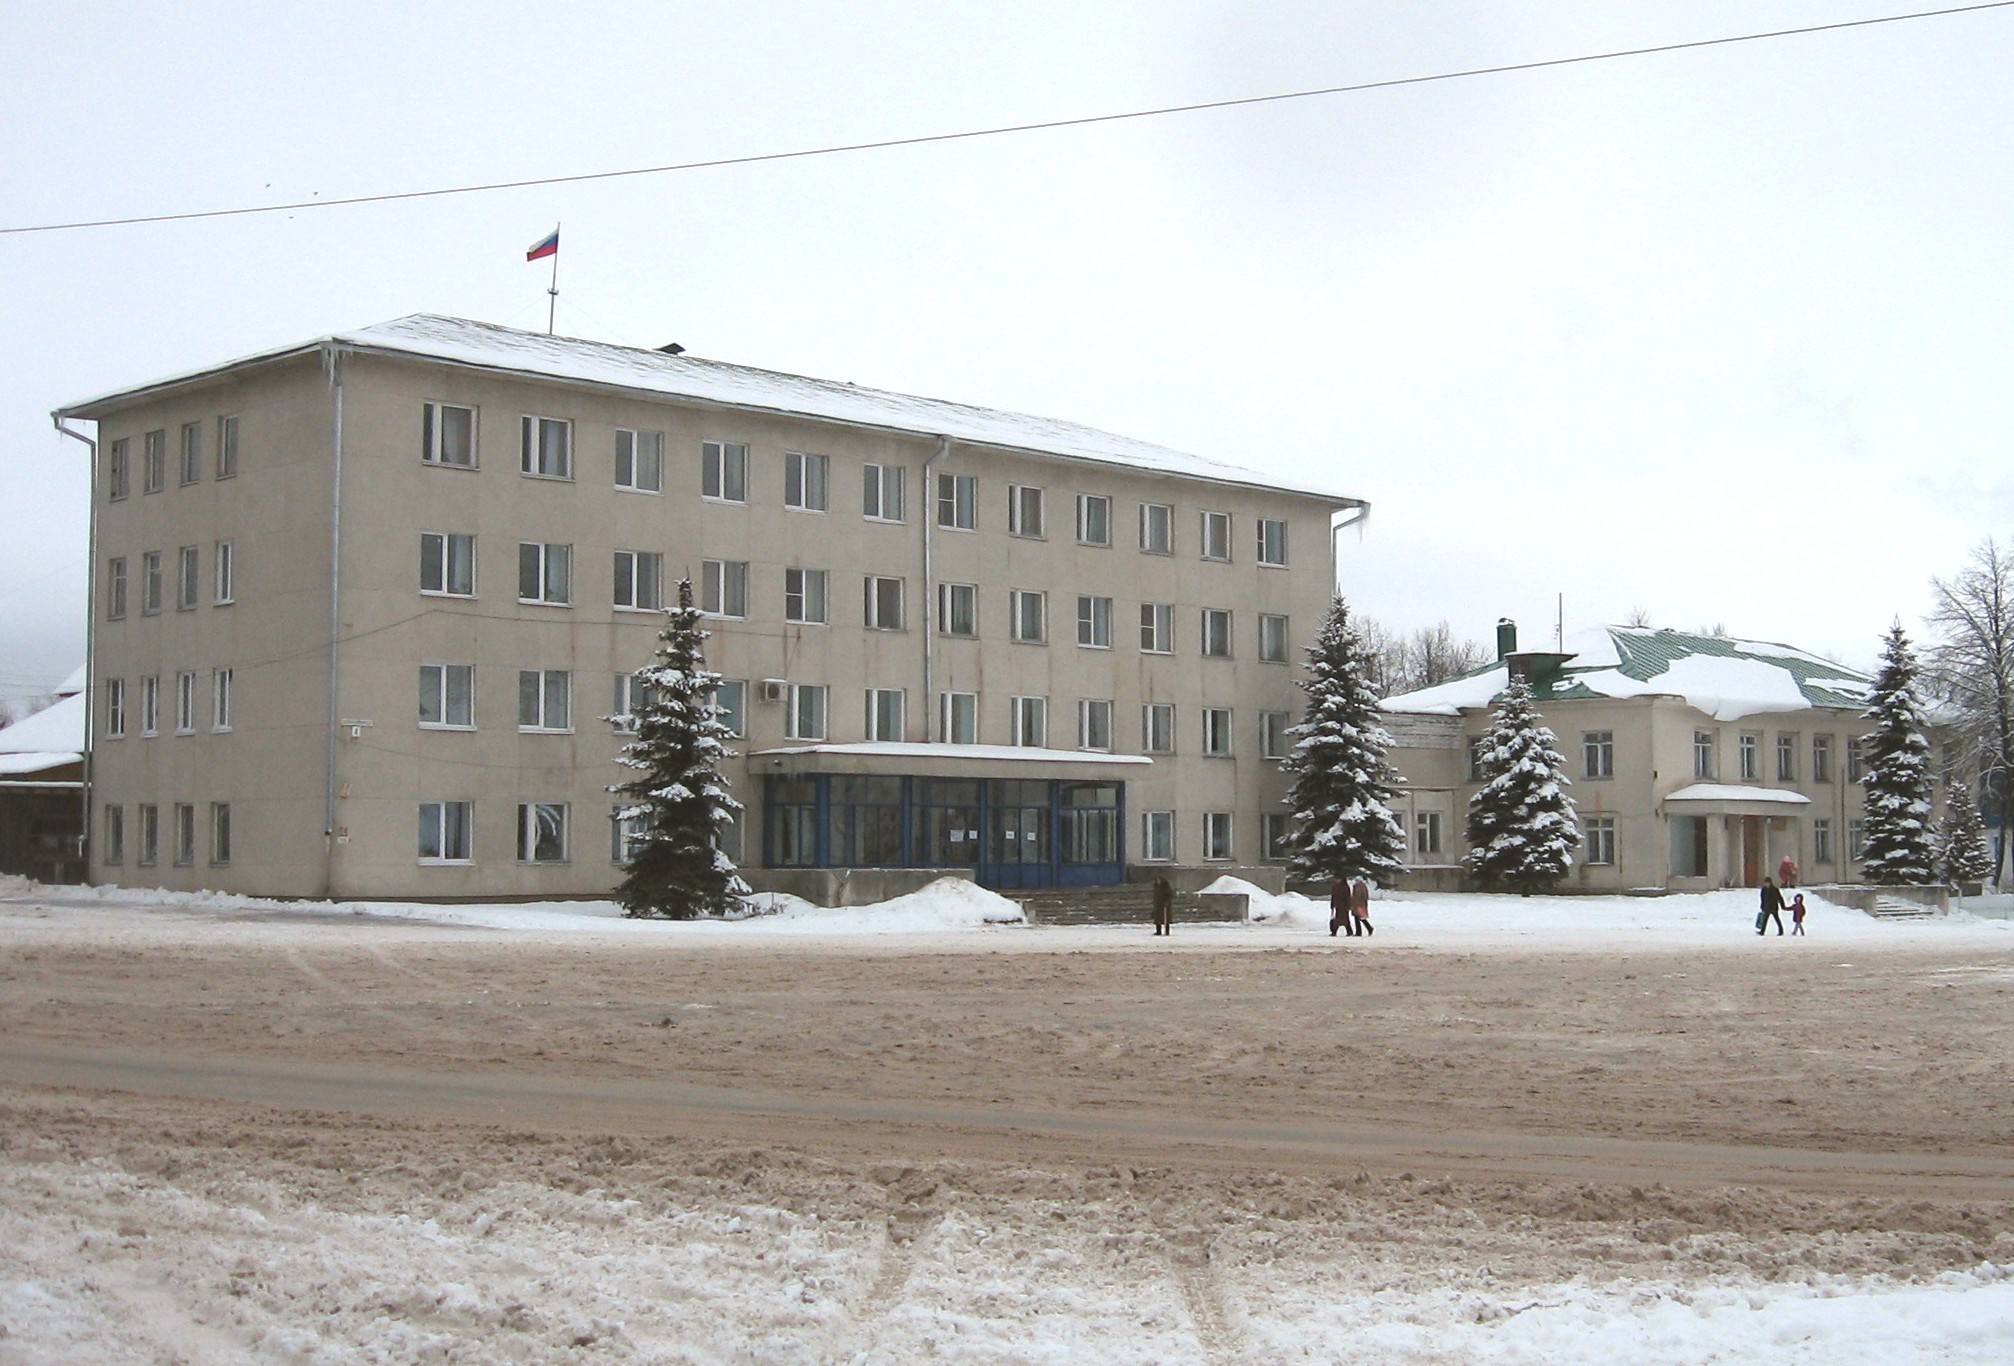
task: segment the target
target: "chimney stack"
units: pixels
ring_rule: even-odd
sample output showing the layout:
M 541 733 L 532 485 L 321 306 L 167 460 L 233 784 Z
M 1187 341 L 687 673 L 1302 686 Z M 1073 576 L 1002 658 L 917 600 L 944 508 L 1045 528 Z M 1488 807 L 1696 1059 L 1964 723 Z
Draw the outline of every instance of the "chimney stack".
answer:
M 1511 618 L 1506 617 L 1499 620 L 1496 631 L 1497 657 L 1502 660 L 1517 652 L 1517 630 L 1515 622 Z

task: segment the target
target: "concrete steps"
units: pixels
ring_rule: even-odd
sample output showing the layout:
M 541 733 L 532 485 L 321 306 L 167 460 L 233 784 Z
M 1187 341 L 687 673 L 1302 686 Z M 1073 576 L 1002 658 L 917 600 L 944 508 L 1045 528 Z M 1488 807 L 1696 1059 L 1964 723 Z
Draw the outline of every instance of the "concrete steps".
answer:
M 1929 919 L 1936 917 L 1936 910 L 1889 894 L 1880 894 L 1875 897 L 1873 906 L 1867 912 L 1876 919 L 1893 921 Z

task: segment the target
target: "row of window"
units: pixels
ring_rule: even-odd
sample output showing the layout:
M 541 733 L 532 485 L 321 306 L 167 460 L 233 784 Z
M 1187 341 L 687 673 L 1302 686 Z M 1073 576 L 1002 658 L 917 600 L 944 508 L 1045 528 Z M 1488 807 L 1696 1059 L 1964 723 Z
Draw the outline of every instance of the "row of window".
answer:
M 434 465 L 474 469 L 477 465 L 478 410 L 467 406 L 428 402 L 423 407 L 422 461 Z M 519 420 L 520 473 L 532 478 L 574 479 L 574 423 L 566 419 L 523 414 Z M 615 488 L 637 492 L 663 492 L 665 433 L 617 427 L 613 434 L 612 465 Z M 702 498 L 743 505 L 749 501 L 749 449 L 745 443 L 702 441 L 698 483 Z M 831 459 L 824 455 L 786 450 L 783 471 L 783 507 L 821 514 L 830 511 Z M 905 521 L 905 466 L 869 462 L 862 465 L 860 508 L 865 519 L 890 522 Z M 932 500 L 936 525 L 948 530 L 977 530 L 979 495 L 977 476 L 939 472 Z M 1007 530 L 1013 535 L 1044 540 L 1049 534 L 1047 490 L 1036 485 L 1007 486 Z M 1079 494 L 1075 496 L 1075 538 L 1082 546 L 1113 546 L 1115 500 L 1107 494 Z M 1144 553 L 1175 554 L 1175 507 L 1170 504 L 1141 503 L 1139 507 L 1139 547 Z M 1233 523 L 1228 512 L 1200 511 L 1198 548 L 1201 558 L 1227 562 L 1233 559 Z M 1254 553 L 1258 565 L 1281 567 L 1288 565 L 1287 523 L 1282 519 L 1258 518 L 1254 526 Z
M 1614 736 L 1612 729 L 1583 731 L 1581 748 L 1584 779 L 1607 779 L 1615 775 Z M 1758 733 L 1742 733 L 1737 736 L 1737 766 L 1739 782 L 1763 781 L 1762 736 Z M 1823 734 L 1810 736 L 1809 770 L 1812 783 L 1833 782 L 1835 735 Z M 1711 781 L 1717 777 L 1716 732 L 1698 729 L 1693 736 L 1694 778 Z M 1799 735 L 1786 732 L 1775 737 L 1775 772 L 1778 782 L 1798 781 Z M 1481 781 L 1486 737 L 1472 737 L 1469 746 L 1469 781 Z M 1846 746 L 1848 783 L 1858 783 L 1862 777 L 1862 757 L 1858 739 L 1849 737 Z
M 163 611 L 166 585 L 166 568 L 163 551 L 146 551 L 138 558 L 138 606 L 142 615 L 157 615 Z M 202 596 L 201 546 L 182 546 L 176 551 L 174 607 L 179 611 L 194 611 Z M 213 543 L 210 580 L 213 606 L 227 606 L 235 601 L 235 543 L 226 540 Z M 127 617 L 131 587 L 128 557 L 108 558 L 104 582 L 106 619 L 117 620 Z
M 213 445 L 206 451 L 205 440 L 206 422 L 196 421 L 181 424 L 177 452 L 178 483 L 185 486 L 199 483 L 205 476 L 206 459 L 213 477 L 220 480 L 234 477 L 238 471 L 238 416 L 228 415 L 215 418 Z M 141 437 L 140 478 L 142 493 L 156 493 L 166 487 L 168 468 L 168 431 L 164 428 L 145 432 Z M 120 437 L 109 442 L 105 458 L 105 484 L 110 501 L 128 498 L 134 474 L 131 439 Z
M 198 807 L 193 803 L 177 803 L 170 805 L 169 856 L 174 866 L 194 866 L 198 852 Z M 143 803 L 135 807 L 134 862 L 142 868 L 159 864 L 162 852 L 161 808 L 157 804 Z M 97 839 L 103 864 L 122 865 L 127 855 L 126 809 L 121 803 L 105 803 Z M 209 803 L 207 862 L 214 867 L 231 863 L 232 843 L 231 805 L 224 802 Z
M 210 670 L 207 697 L 196 671 L 179 671 L 173 679 L 174 734 L 192 734 L 198 729 L 207 701 L 207 719 L 212 733 L 227 733 L 232 729 L 234 673 L 230 668 Z M 161 675 L 145 675 L 136 680 L 137 686 L 129 691 L 129 679 L 113 678 L 103 681 L 105 703 L 102 739 L 122 739 L 128 734 L 129 721 L 137 723 L 137 734 L 144 738 L 160 734 L 162 683 Z M 129 718 L 129 706 L 137 713 Z

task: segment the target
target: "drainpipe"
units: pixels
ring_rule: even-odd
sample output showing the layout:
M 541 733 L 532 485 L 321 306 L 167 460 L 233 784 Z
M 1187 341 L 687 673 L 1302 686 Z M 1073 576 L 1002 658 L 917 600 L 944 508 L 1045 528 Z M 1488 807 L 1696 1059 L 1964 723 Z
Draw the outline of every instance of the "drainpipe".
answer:
M 922 686 L 926 744 L 940 728 L 932 703 L 934 699 L 934 589 L 932 549 L 934 514 L 932 487 L 932 467 L 949 453 L 950 437 L 940 434 L 936 451 L 927 458 L 923 470 L 919 513 L 922 526 L 922 600 L 920 617 L 922 629 Z
M 51 418 L 58 432 L 89 447 L 90 477 L 87 482 L 89 509 L 88 523 L 86 640 L 82 810 L 80 855 L 83 860 L 83 883 L 91 884 L 90 862 L 94 780 L 93 757 L 93 736 L 98 699 L 95 690 L 95 643 L 98 603 L 96 566 L 98 559 L 96 524 L 98 519 L 99 443 L 64 425 L 63 413 L 54 413 Z
M 325 851 L 324 896 L 333 898 L 336 831 L 338 733 L 340 728 L 339 649 L 341 622 L 340 592 L 343 430 L 343 388 L 338 347 L 325 343 L 322 362 L 332 390 L 332 466 L 328 664 L 328 706 L 325 763 Z

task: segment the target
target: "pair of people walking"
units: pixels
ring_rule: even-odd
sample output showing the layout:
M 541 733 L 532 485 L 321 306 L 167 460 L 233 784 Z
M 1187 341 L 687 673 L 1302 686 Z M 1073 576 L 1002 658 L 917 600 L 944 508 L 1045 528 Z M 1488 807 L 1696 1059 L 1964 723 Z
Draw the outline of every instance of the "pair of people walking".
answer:
M 1368 936 L 1373 933 L 1369 910 L 1370 890 L 1366 881 L 1360 877 L 1354 880 L 1337 877 L 1332 884 L 1330 902 L 1332 913 L 1329 929 L 1332 938 L 1341 927 L 1350 937 Z
M 1760 909 L 1756 918 L 1756 931 L 1759 936 L 1766 934 L 1768 924 L 1773 921 L 1779 937 L 1785 933 L 1781 914 L 1786 908 L 1791 911 L 1793 927 L 1791 931 L 1793 935 L 1803 935 L 1806 907 L 1803 893 L 1796 893 L 1793 902 L 1786 906 L 1782 890 L 1772 878 L 1764 877 L 1760 894 Z M 1784 864 L 1795 870 L 1787 857 Z

